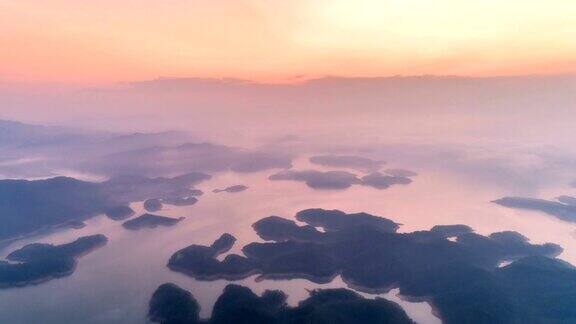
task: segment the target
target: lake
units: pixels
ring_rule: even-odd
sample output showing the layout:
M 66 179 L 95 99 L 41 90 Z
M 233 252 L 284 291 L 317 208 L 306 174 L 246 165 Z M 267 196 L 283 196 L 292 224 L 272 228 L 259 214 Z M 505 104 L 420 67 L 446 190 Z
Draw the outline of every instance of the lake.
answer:
M 226 231 L 239 239 L 230 253 L 239 253 L 242 245 L 260 240 L 250 226 L 256 221 L 267 216 L 274 215 L 291 218 L 300 210 L 314 207 L 355 212 L 361 211 L 389 218 L 403 224 L 399 231 L 408 232 L 429 228 L 438 224 L 467 224 L 483 235 L 504 230 L 515 230 L 530 238 L 533 243 L 552 242 L 560 244 L 565 250 L 559 258 L 576 264 L 576 248 L 574 244 L 576 225 L 560 221 L 540 213 L 507 209 L 489 202 L 509 193 L 493 185 L 473 183 L 455 173 L 427 170 L 415 170 L 419 173 L 412 184 L 394 186 L 383 191 L 364 186 L 353 186 L 346 190 L 314 190 L 299 182 L 283 181 L 270 181 L 266 178 L 275 171 L 251 173 L 223 172 L 197 186 L 204 194 L 196 205 L 181 207 L 164 205 L 164 209 L 154 214 L 186 218 L 175 226 L 131 231 L 102 215 L 89 219 L 83 229 L 68 229 L 14 242 L 0 251 L 1 257 L 30 242 L 66 243 L 81 236 L 102 233 L 109 238 L 108 244 L 79 259 L 78 268 L 71 276 L 54 280 L 35 286 L 0 290 L 0 323 L 145 323 L 149 299 L 156 288 L 164 282 L 172 282 L 191 291 L 202 307 L 201 316 L 208 317 L 214 302 L 229 282 L 222 280 L 203 282 L 169 270 L 166 266 L 169 257 L 176 251 L 190 244 L 209 244 Z M 304 280 L 256 281 L 254 276 L 234 283 L 248 286 L 257 293 L 270 289 L 281 289 L 289 295 L 288 302 L 292 305 L 305 298 L 309 289 L 347 286 L 339 277 L 329 284 L 321 285 Z M 397 289 L 387 294 L 379 295 L 400 303 L 414 320 L 421 323 L 440 323 L 439 319 L 433 316 L 427 303 L 409 303 L 396 296 Z M 226 187 L 238 184 L 248 185 L 249 189 L 238 193 L 212 193 L 213 189 Z M 546 197 L 575 193 L 568 186 L 548 189 L 540 194 Z M 295 170 L 309 167 L 307 160 L 302 158 L 296 161 Z M 132 207 L 138 216 L 144 212 L 141 203 L 133 203 Z M 371 299 L 376 295 L 363 294 Z

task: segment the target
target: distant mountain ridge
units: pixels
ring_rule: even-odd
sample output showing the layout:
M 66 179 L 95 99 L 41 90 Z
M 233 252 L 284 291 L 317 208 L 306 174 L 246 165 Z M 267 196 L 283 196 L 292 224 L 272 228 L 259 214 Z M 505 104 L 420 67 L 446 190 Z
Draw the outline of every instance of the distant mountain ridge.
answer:
M 172 131 L 153 133 L 122 133 L 87 131 L 63 127 L 41 126 L 0 120 L 0 147 L 2 151 L 0 158 L 0 178 L 42 178 L 63 175 L 60 170 L 68 170 L 103 177 L 122 175 L 148 176 L 152 177 L 177 175 L 193 171 L 212 172 L 231 170 L 241 172 L 250 172 L 276 168 L 291 167 L 291 156 L 271 150 L 255 149 L 250 150 L 206 142 L 196 139 L 184 132 Z
M 78 140 L 78 137 L 83 137 L 87 135 L 79 131 L 64 127 L 35 125 L 14 121 L 0 119 L 0 147 L 18 147 L 30 145 L 47 144 L 51 144 L 58 143 L 62 141 L 66 142 L 72 139 Z

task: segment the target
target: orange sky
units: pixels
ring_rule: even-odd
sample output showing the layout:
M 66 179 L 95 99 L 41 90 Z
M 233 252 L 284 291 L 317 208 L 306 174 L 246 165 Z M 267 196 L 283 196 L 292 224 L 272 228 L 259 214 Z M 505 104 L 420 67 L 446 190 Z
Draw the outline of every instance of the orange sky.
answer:
M 265 0 L 107 0 L 89 1 L 67 0 L 0 0 L 0 82 L 59 82 L 94 83 L 149 79 L 160 77 L 228 77 L 267 81 L 289 81 L 299 76 L 314 77 L 327 75 L 368 76 L 433 74 L 446 75 L 491 75 L 569 73 L 576 72 L 576 0 Z

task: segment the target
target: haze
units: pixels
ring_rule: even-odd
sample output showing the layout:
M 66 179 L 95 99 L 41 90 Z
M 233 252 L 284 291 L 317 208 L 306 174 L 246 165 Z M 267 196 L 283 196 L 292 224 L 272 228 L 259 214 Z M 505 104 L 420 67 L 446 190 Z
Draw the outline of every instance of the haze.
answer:
M 77 1 L 3 0 L 0 5 L 0 80 L 23 82 L 105 83 L 170 77 L 237 78 L 261 82 L 296 82 L 302 78 L 314 78 L 330 75 L 353 77 L 425 74 L 479 76 L 567 73 L 576 71 L 576 18 L 576 3 L 566 0 L 539 1 L 453 0 L 436 1 L 422 0 L 343 0 L 295 1 L 229 0 L 211 1 L 191 0 L 153 1 Z
M 436 0 L 192 0 L 142 1 L 0 0 L 0 323 L 256 323 L 371 323 L 377 318 L 390 323 L 576 323 L 576 188 L 576 2 L 565 0 Z

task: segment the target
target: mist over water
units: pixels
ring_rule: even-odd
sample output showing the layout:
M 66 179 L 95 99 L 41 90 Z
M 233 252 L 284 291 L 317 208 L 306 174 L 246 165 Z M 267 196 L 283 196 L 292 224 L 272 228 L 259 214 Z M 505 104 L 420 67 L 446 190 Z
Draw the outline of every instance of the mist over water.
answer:
M 149 298 L 159 283 L 173 282 L 191 291 L 201 304 L 203 317 L 208 317 L 212 306 L 228 281 L 202 282 L 169 270 L 165 265 L 174 252 L 191 244 L 209 244 L 226 231 L 239 239 L 230 253 L 241 253 L 241 246 L 260 241 L 251 224 L 264 217 L 274 215 L 291 218 L 299 211 L 308 208 L 338 209 L 347 212 L 365 212 L 401 222 L 400 232 L 422 231 L 439 224 L 467 224 L 480 234 L 511 230 L 525 235 L 533 243 L 555 242 L 565 248 L 559 258 L 576 265 L 575 224 L 539 212 L 506 208 L 490 202 L 505 196 L 522 196 L 552 200 L 561 195 L 576 196 L 576 188 L 570 185 L 576 178 L 576 140 L 572 133 L 575 120 L 576 80 L 573 76 L 472 79 L 422 77 L 408 78 L 358 79 L 327 78 L 296 85 L 266 85 L 226 80 L 172 79 L 133 83 L 105 89 L 43 90 L 27 96 L 15 89 L 1 89 L 0 97 L 5 104 L 0 113 L 3 118 L 57 126 L 58 135 L 39 146 L 37 142 L 14 147 L 6 140 L 0 162 L 1 177 L 37 179 L 62 175 L 92 181 L 103 181 L 119 170 L 109 167 L 123 163 L 148 176 L 171 176 L 192 171 L 206 171 L 214 178 L 195 186 L 205 192 L 196 205 L 183 207 L 167 206 L 155 214 L 187 218 L 173 227 L 128 231 L 102 215 L 89 219 L 83 229 L 68 229 L 26 238 L 0 247 L 2 256 L 30 242 L 66 243 L 85 235 L 104 233 L 109 239 L 108 245 L 81 258 L 73 275 L 34 286 L 0 290 L 0 322 L 13 323 L 74 323 L 143 323 Z M 346 171 L 361 177 L 368 172 L 350 168 L 334 168 L 311 163 L 307 158 L 321 154 L 349 154 L 388 162 L 382 168 L 399 168 L 417 171 L 412 183 L 380 190 L 358 184 L 342 190 L 316 190 L 299 181 L 271 181 L 267 178 L 282 168 L 284 158 L 293 159 L 292 170 Z M 259 293 L 266 289 L 280 289 L 288 293 L 291 306 L 307 296 L 306 288 L 347 286 L 339 277 L 329 284 L 318 285 L 302 279 L 279 281 L 267 280 L 256 282 L 254 277 L 238 281 Z M 401 302 L 410 317 L 422 323 L 439 323 L 427 303 Z M 203 157 L 208 151 L 222 163 L 192 158 L 180 149 L 184 143 L 211 143 L 227 148 L 203 148 Z M 233 163 L 250 155 L 261 168 L 247 172 Z M 214 194 L 211 190 L 241 184 L 250 187 L 244 192 Z M 141 201 L 132 204 L 137 216 L 143 213 Z M 49 128 L 35 135 L 45 139 L 44 131 L 54 134 Z M 398 301 L 392 292 L 384 296 Z M 154 133 L 151 137 L 133 132 Z

